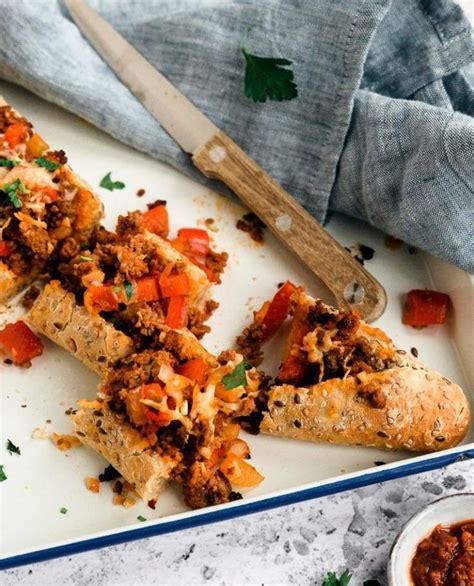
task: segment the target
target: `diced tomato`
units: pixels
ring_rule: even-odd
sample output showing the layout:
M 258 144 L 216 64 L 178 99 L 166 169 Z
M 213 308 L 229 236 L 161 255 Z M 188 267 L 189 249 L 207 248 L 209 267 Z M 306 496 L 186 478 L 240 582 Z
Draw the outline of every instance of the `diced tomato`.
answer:
M 13 251 L 14 247 L 12 243 L 8 241 L 2 240 L 0 240 L 0 258 L 9 256 Z
M 205 262 L 199 260 L 193 256 L 186 253 L 185 254 L 190 261 L 197 266 L 205 273 L 207 277 L 210 282 L 215 282 L 217 281 L 216 274 L 210 269 L 206 266 Z M 173 246 L 176 241 L 173 241 Z
M 168 327 L 176 329 L 184 327 L 187 322 L 188 302 L 188 297 L 183 295 L 179 295 L 170 298 L 167 314 L 165 322 Z
M 143 213 L 142 218 L 142 222 L 145 228 L 151 232 L 159 235 L 163 237 L 167 237 L 169 230 L 169 222 L 168 213 L 165 205 L 158 205 Z
M 27 153 L 30 158 L 37 158 L 41 156 L 49 147 L 49 146 L 42 138 L 38 133 L 34 133 L 28 141 L 26 147 L 27 145 Z
M 280 366 L 277 377 L 278 381 L 285 383 L 289 383 L 296 384 L 300 383 L 305 373 L 305 365 L 302 359 L 298 356 L 290 355 Z
M 288 315 L 289 304 L 291 296 L 296 290 L 296 286 L 287 281 L 277 292 L 270 303 L 266 312 L 262 320 L 262 325 L 265 326 L 265 339 L 270 338 L 281 326 Z
M 159 278 L 159 283 L 162 295 L 164 298 L 171 297 L 188 295 L 190 291 L 190 285 L 188 277 L 186 273 L 168 274 L 164 271 Z
M 34 358 L 42 354 L 43 350 L 43 345 L 41 339 L 28 327 L 24 321 L 20 320 L 16 322 L 8 324 L 0 331 L 0 346 L 11 355 L 11 357 L 15 364 L 21 365 L 29 362 Z
M 88 311 L 92 313 L 98 313 L 102 311 L 115 311 L 119 309 L 119 297 L 113 289 L 113 285 L 90 285 L 84 294 L 84 304 Z
M 205 361 L 201 358 L 197 358 L 190 360 L 181 365 L 176 369 L 177 373 L 188 378 L 196 383 L 201 386 L 205 384 L 207 377 L 208 371 L 208 367 Z
M 434 291 L 428 290 L 412 290 L 407 295 L 404 308 L 403 319 L 403 324 L 419 327 L 445 323 L 447 311 L 450 300 L 448 295 Z
M 252 487 L 261 483 L 265 478 L 252 466 L 247 462 L 231 453 L 229 453 L 221 464 L 219 469 L 226 477 L 232 485 L 243 487 Z
M 8 143 L 11 148 L 14 148 L 23 142 L 27 137 L 28 133 L 28 129 L 22 122 L 18 122 L 9 126 L 6 131 L 4 135 L 4 140 Z
M 209 236 L 206 230 L 191 228 L 183 228 L 178 231 L 178 240 L 184 243 L 184 250 L 189 253 L 198 257 L 202 257 L 207 255 L 210 249 L 209 242 Z
M 150 276 L 141 278 L 136 281 L 135 300 L 139 302 L 150 302 L 155 301 L 160 299 L 161 297 L 160 291 L 158 283 L 158 275 L 154 276 Z

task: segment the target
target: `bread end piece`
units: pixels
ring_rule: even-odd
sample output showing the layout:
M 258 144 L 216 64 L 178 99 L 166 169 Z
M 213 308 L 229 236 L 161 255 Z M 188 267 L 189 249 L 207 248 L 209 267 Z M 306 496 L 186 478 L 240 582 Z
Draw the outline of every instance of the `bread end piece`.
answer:
M 405 450 L 417 452 L 433 452 L 453 447 L 463 440 L 468 430 L 470 419 L 469 404 L 462 390 L 459 386 L 437 373 L 425 370 L 406 367 L 341 379 L 332 379 L 307 388 L 297 388 L 291 385 L 274 386 L 269 392 L 268 409 L 261 423 L 260 430 L 268 434 L 318 442 L 325 442 L 347 445 L 361 445 L 396 450 Z
M 159 496 L 167 486 L 174 463 L 171 459 L 164 458 L 147 445 L 146 439 L 127 422 L 104 405 L 102 409 L 81 409 L 71 416 L 75 433 L 81 442 L 103 456 L 133 487 L 136 492 L 144 501 L 157 500 Z
M 73 294 L 65 290 L 58 281 L 51 281 L 45 288 L 27 316 L 27 321 L 39 332 L 70 352 L 89 368 L 102 376 L 119 360 L 131 354 L 134 349 L 132 340 L 113 326 L 98 316 L 91 315 L 84 307 L 78 305 Z

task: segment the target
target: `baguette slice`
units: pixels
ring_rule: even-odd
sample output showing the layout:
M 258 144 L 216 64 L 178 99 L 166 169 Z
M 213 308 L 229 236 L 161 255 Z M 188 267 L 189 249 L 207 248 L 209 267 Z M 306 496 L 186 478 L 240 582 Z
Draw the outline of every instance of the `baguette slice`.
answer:
M 469 403 L 460 387 L 439 374 L 419 368 L 407 366 L 373 373 L 363 373 L 343 379 L 333 379 L 305 388 L 300 388 L 290 385 L 276 386 L 269 390 L 268 409 L 264 416 L 259 429 L 264 433 L 290 438 L 347 445 L 359 445 L 398 450 L 406 450 L 418 452 L 432 452 L 453 447 L 463 440 L 468 430 L 470 418 Z
M 73 294 L 65 290 L 58 281 L 51 281 L 46 286 L 27 316 L 27 321 L 39 332 L 70 352 L 89 368 L 101 376 L 116 362 L 132 353 L 134 348 L 132 340 L 125 334 L 115 329 L 113 325 L 99 317 L 91 314 L 83 307 L 78 304 Z
M 70 218 L 70 235 L 81 241 L 86 240 L 98 225 L 103 215 L 103 207 L 99 198 L 88 184 L 76 175 L 66 163 L 61 168 L 61 173 L 67 186 L 67 192 L 62 197 L 70 202 L 70 209 L 72 214 Z M 46 258 L 43 263 L 37 262 L 26 271 L 21 274 L 16 274 L 5 261 L 0 261 L 0 303 L 5 303 L 30 284 L 41 274 L 46 263 Z M 15 169 L 21 169 L 25 166 L 27 172 L 32 172 L 31 166 L 38 171 L 38 167 L 26 155 L 27 150 L 26 143 L 18 145 L 15 149 L 9 149 L 4 142 L 2 147 L 0 143 L 1 156 L 6 158 L 15 157 L 20 159 L 20 165 Z M 17 112 L 0 96 L 0 108 L 9 110 L 16 120 L 26 122 L 24 118 Z M 0 180 L 1 186 L 7 179 L 7 169 L 2 166 Z M 54 234 L 54 242 L 60 241 L 64 236 Z M 40 156 L 47 156 L 51 149 L 47 147 Z M 40 142 L 42 138 L 35 134 Z
M 170 458 L 162 457 L 154 450 L 150 448 L 144 436 L 107 407 L 103 405 L 100 409 L 84 408 L 76 412 L 71 418 L 76 435 L 83 444 L 93 449 L 107 460 L 133 487 L 138 494 L 144 501 L 157 500 L 159 496 L 167 486 L 171 471 L 175 464 Z
M 98 374 L 102 376 L 120 360 L 135 352 L 134 344 L 131 338 L 97 315 L 93 315 L 77 302 L 73 294 L 65 290 L 58 281 L 51 281 L 46 286 L 27 316 L 27 321 L 40 333 L 70 352 L 86 366 Z M 158 339 L 165 349 L 170 351 L 181 360 L 188 360 L 199 357 L 204 358 L 209 365 L 215 365 L 215 359 L 188 329 L 173 330 L 164 325 Z

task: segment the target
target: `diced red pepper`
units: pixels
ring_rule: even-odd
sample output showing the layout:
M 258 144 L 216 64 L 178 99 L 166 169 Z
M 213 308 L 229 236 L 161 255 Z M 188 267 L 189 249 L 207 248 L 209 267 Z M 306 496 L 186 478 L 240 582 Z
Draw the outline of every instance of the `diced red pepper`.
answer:
M 22 365 L 29 362 L 34 358 L 42 354 L 43 350 L 43 345 L 41 339 L 28 327 L 24 321 L 20 320 L 16 322 L 8 324 L 0 331 L 0 346 L 11 355 L 11 357 L 15 364 Z
M 203 257 L 207 255 L 210 249 L 209 242 L 209 236 L 206 230 L 191 228 L 183 228 L 178 231 L 178 240 L 184 243 L 184 250 L 188 253 L 199 257 Z
M 112 285 L 104 285 L 93 285 L 89 286 L 84 294 L 84 304 L 87 310 L 92 313 L 98 313 L 102 311 L 115 311 L 119 309 L 119 297 L 113 289 Z
M 43 186 L 36 190 L 40 194 L 42 202 L 47 203 L 51 203 L 59 199 L 60 195 L 60 191 L 50 186 Z
M 290 298 L 297 288 L 291 282 L 287 281 L 277 292 L 270 303 L 266 312 L 262 320 L 262 324 L 265 328 L 265 339 L 270 338 L 281 326 L 287 317 L 288 313 Z
M 412 290 L 407 295 L 404 308 L 403 317 L 403 323 L 411 326 L 422 327 L 430 325 L 445 323 L 447 311 L 450 300 L 448 295 L 434 291 L 428 290 Z
M 185 326 L 187 322 L 188 302 L 188 297 L 183 295 L 179 295 L 170 298 L 169 303 L 167 314 L 165 322 L 168 327 L 175 329 L 181 328 Z
M 176 368 L 177 373 L 190 379 L 194 381 L 201 386 L 205 384 L 207 377 L 208 371 L 208 367 L 204 359 L 200 358 L 197 358 L 190 360 L 179 366 Z
M 159 383 L 150 383 L 141 386 L 141 397 L 143 398 L 155 400 L 162 398 L 166 395 L 165 391 Z
M 28 129 L 22 122 L 18 122 L 9 126 L 6 131 L 4 135 L 4 140 L 8 143 L 11 148 L 14 148 L 23 142 L 27 137 L 28 133 Z
M 154 276 L 150 276 L 141 278 L 136 281 L 135 297 L 134 297 L 137 302 L 150 302 L 155 301 L 160 299 L 161 297 L 160 289 L 158 283 L 159 276 L 158 275 Z
M 142 222 L 145 228 L 151 232 L 159 235 L 163 237 L 167 237 L 169 232 L 169 222 L 168 213 L 165 205 L 158 205 L 143 213 L 142 218 Z
M 14 248 L 13 244 L 11 242 L 3 240 L 0 240 L 0 258 L 5 257 L 7 257 L 13 252 Z
M 190 291 L 190 285 L 188 277 L 186 273 L 168 274 L 164 271 L 159 278 L 159 283 L 161 291 L 163 297 L 171 297 L 188 295 Z

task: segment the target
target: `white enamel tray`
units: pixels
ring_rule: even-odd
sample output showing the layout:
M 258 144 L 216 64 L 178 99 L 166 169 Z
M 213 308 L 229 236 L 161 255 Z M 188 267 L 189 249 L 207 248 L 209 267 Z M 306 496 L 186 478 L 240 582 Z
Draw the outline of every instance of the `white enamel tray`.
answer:
M 260 436 L 247 438 L 252 446 L 252 462 L 267 478 L 257 489 L 246 491 L 243 500 L 205 510 L 191 512 L 184 507 L 177 488 L 167 490 L 154 511 L 141 503 L 129 510 L 112 505 L 112 493 L 107 483 L 97 495 L 85 489 L 84 478 L 100 474 L 106 462 L 84 447 L 62 453 L 48 440 L 32 439 L 32 430 L 45 426 L 48 431 L 67 432 L 70 426 L 64 410 L 75 406 L 77 399 L 94 396 L 98 378 L 65 352 L 46 341 L 44 354 L 27 370 L 0 365 L 1 436 L 0 461 L 9 479 L 0 484 L 0 569 L 12 566 L 236 516 L 445 465 L 457 458 L 474 455 L 472 430 L 463 446 L 432 456 L 414 457 L 407 453 L 390 453 L 373 449 L 321 445 Z M 64 148 L 74 169 L 100 192 L 107 212 L 106 225 L 112 228 L 119 213 L 145 207 L 145 203 L 159 198 L 168 200 L 172 228 L 195 225 L 211 216 L 220 231 L 211 234 L 218 248 L 229 252 L 230 260 L 221 286 L 216 288 L 214 297 L 222 304 L 211 320 L 212 332 L 204 341 L 210 352 L 230 347 L 256 307 L 275 293 L 276 284 L 287 279 L 306 286 L 311 293 L 332 301 L 325 290 L 269 233 L 261 247 L 234 226 L 244 209 L 224 197 L 209 192 L 165 165 L 119 143 L 78 118 L 15 87 L 1 83 L 0 93 L 35 124 L 36 128 L 54 148 Z M 402 348 L 416 347 L 422 360 L 463 386 L 469 396 L 473 381 L 472 282 L 468 274 L 422 254 L 409 255 L 407 248 L 390 252 L 383 244 L 384 235 L 362 223 L 336 216 L 329 223 L 329 230 L 346 246 L 361 242 L 375 249 L 375 257 L 365 265 L 386 287 L 389 300 L 387 310 L 377 325 L 386 329 Z M 450 294 L 454 308 L 448 325 L 418 331 L 401 325 L 402 295 L 412 288 L 435 287 Z M 110 192 L 98 188 L 100 180 L 110 170 L 114 179 L 126 182 L 126 190 Z M 21 312 L 16 308 L 0 312 L 0 326 Z M 11 455 L 5 449 L 7 438 L 21 447 L 21 456 Z M 270 372 L 275 372 L 276 361 L 264 364 Z M 146 188 L 146 197 L 135 196 L 138 188 Z M 278 356 L 275 347 L 267 349 L 267 355 Z M 144 523 L 137 520 L 140 515 L 147 519 Z M 59 513 L 62 507 L 68 508 L 66 514 Z

